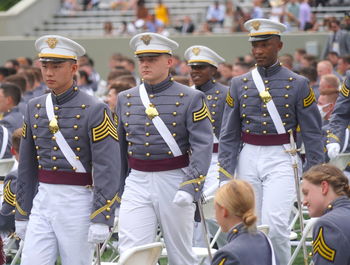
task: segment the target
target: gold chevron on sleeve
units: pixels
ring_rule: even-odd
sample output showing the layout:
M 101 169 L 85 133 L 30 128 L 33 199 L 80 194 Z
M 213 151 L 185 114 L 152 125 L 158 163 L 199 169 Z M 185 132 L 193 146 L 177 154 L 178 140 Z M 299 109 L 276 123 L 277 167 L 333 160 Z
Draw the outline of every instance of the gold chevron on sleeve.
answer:
M 20 206 L 16 200 L 16 209 L 22 216 L 26 216 L 29 214 L 23 210 Z
M 118 141 L 119 139 L 116 127 L 115 126 L 112 121 L 108 115 L 106 110 L 104 110 L 104 117 L 102 122 L 97 126 L 93 128 L 92 129 L 92 137 L 93 142 L 97 142 L 102 140 L 109 136 Z
M 227 178 L 234 179 L 234 176 L 232 175 L 227 171 L 223 168 L 221 167 L 220 166 L 218 171 L 225 175 Z
M 336 135 L 332 133 L 328 133 L 327 136 L 327 138 L 332 138 L 336 140 L 338 142 L 340 142 L 340 140 Z
M 311 105 L 315 100 L 316 103 L 316 98 L 313 90 L 310 86 L 310 91 L 308 95 L 308 96 L 303 99 L 303 104 L 304 108 L 305 108 Z
M 112 200 L 107 200 L 106 205 L 105 205 L 97 210 L 91 214 L 90 219 L 93 219 L 94 218 L 99 214 L 103 212 L 112 207 L 115 202 L 121 203 L 121 199 L 118 194 L 117 192 L 116 194 Z
M 349 97 L 350 91 L 350 89 L 346 87 L 345 83 L 343 83 L 343 84 L 340 91 L 343 96 L 345 97 Z
M 211 122 L 213 122 L 209 109 L 206 104 L 204 100 L 202 100 L 202 108 L 195 112 L 193 112 L 193 121 L 196 122 L 205 119 L 207 116 Z
M 234 107 L 234 99 L 231 97 L 230 92 L 229 90 L 226 97 L 226 102 L 231 108 Z
M 10 188 L 11 180 L 9 180 L 4 189 L 4 201 L 9 204 L 13 206 L 17 205 L 16 204 L 16 199 L 15 195 L 11 190 Z
M 329 247 L 326 243 L 324 239 L 323 232 L 323 227 L 320 227 L 316 240 L 313 243 L 313 253 L 314 255 L 317 253 L 322 257 L 327 260 L 333 262 L 335 258 L 336 252 L 335 250 Z
M 26 138 L 27 130 L 27 126 L 25 122 L 24 121 L 22 128 L 22 137 L 25 138 Z
M 224 258 L 220 261 L 219 265 L 224 265 L 224 264 L 226 260 L 226 258 Z

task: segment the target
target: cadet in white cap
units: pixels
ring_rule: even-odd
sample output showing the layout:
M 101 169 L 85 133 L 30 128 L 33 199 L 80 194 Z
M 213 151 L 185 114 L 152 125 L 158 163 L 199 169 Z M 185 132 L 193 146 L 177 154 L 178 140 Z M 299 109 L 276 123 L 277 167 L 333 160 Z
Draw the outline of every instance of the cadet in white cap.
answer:
M 121 199 L 117 196 L 117 185 L 120 175 L 120 157 L 117 131 L 108 106 L 77 88 L 73 78 L 77 70 L 77 58 L 85 53 L 84 48 L 77 43 L 62 36 L 48 35 L 40 38 L 34 43 L 39 54 L 43 79 L 52 92 L 33 99 L 28 103 L 23 126 L 17 184 L 16 205 L 16 234 L 25 241 L 21 264 L 54 264 L 59 254 L 63 265 L 81 264 L 82 265 L 91 264 L 94 244 L 103 242 L 109 234 L 109 229 L 113 224 L 116 201 Z
M 155 241 L 158 224 L 162 230 L 168 255 L 169 264 L 176 265 L 189 265 L 196 264 L 196 258 L 192 251 L 193 223 L 195 208 L 194 202 L 199 200 L 209 166 L 213 141 L 211 119 L 211 115 L 208 109 L 204 93 L 190 88 L 172 80 L 169 71 L 173 62 L 172 51 L 178 47 L 177 43 L 161 35 L 153 33 L 143 33 L 135 36 L 130 40 L 130 45 L 138 59 L 140 74 L 143 80 L 143 84 L 119 93 L 116 112 L 118 119 L 118 128 L 125 179 L 120 184 L 119 188 L 120 192 L 124 191 L 121 202 L 119 217 L 119 248 L 122 255 L 129 248 Z M 128 164 L 132 171 L 127 172 Z
M 324 159 L 321 129 L 321 118 L 315 100 L 314 93 L 310 87 L 307 79 L 283 67 L 278 61 L 278 53 L 283 46 L 280 35 L 286 28 L 283 24 L 266 19 L 253 19 L 246 22 L 245 26 L 249 33 L 249 40 L 252 46 L 252 53 L 257 63 L 257 67 L 248 73 L 232 79 L 232 83 L 227 96 L 219 145 L 220 181 L 226 181 L 233 177 L 236 171 L 237 178 L 245 180 L 253 185 L 256 195 L 256 204 L 259 223 L 266 224 L 270 227 L 270 236 L 280 264 L 287 264 L 290 257 L 290 247 L 288 223 L 293 202 L 296 197 L 292 159 L 285 149 L 291 149 L 289 130 L 295 134 L 297 126 L 300 125 L 301 135 L 305 145 L 306 153 L 306 169 L 315 164 L 323 163 Z M 298 158 L 299 170 L 301 170 L 301 163 Z M 244 145 L 241 151 L 242 142 Z

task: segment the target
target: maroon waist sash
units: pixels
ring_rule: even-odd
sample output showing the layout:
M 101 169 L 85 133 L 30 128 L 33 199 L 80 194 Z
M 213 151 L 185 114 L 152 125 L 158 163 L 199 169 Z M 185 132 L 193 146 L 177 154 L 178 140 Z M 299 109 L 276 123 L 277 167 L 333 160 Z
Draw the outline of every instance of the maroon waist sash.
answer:
M 243 142 L 254 145 L 264 146 L 268 146 L 281 145 L 290 143 L 290 135 L 287 133 L 283 134 L 265 135 L 251 134 L 243 132 L 241 138 Z
M 89 173 L 80 173 L 68 171 L 59 171 L 43 170 L 39 170 L 38 176 L 39 182 L 41 182 L 51 184 L 56 184 L 75 185 L 84 186 L 88 185 L 92 185 L 92 176 L 91 172 Z

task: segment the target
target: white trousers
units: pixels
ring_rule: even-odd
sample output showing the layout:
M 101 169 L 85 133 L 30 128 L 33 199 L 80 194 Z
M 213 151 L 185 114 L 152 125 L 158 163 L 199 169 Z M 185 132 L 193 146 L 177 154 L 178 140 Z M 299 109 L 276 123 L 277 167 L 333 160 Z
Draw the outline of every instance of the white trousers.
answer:
M 31 265 L 35 264 L 46 265 L 54 265 L 59 254 L 63 265 L 84 265 L 92 263 L 93 252 L 94 248 L 93 244 L 88 243 L 88 231 L 90 223 L 90 216 L 92 208 L 92 194 L 91 190 L 81 186 L 64 185 L 40 183 L 38 192 L 34 198 L 33 205 L 25 237 L 25 241 L 21 261 L 21 265 Z
M 253 186 L 256 198 L 256 210 L 259 224 L 267 224 L 270 228 L 269 236 L 271 239 L 276 255 L 280 265 L 287 265 L 291 255 L 290 239 L 289 241 L 290 232 L 288 225 L 293 203 L 296 197 L 294 174 L 290 155 L 286 153 L 283 146 L 258 146 L 245 144 L 240 154 L 237 169 L 237 178 L 245 180 Z M 301 165 L 299 158 L 299 170 Z
M 119 250 L 121 255 L 129 248 L 153 242 L 155 241 L 158 224 L 160 224 L 168 254 L 168 261 L 170 265 L 191 265 L 196 264 L 196 258 L 192 250 L 193 225 L 195 206 L 194 204 L 184 207 L 179 207 L 172 202 L 176 192 L 183 181 L 184 174 L 181 169 L 158 172 L 145 172 L 132 170 L 126 180 L 124 192 L 122 196 L 122 200 L 119 215 Z

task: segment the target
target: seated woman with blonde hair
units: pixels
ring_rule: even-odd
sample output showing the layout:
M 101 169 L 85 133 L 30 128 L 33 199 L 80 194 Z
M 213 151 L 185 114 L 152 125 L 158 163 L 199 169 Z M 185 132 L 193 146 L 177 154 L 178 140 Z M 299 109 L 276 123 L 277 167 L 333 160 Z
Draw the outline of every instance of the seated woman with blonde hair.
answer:
M 302 191 L 304 196 L 303 203 L 307 207 L 311 217 L 320 217 L 316 222 L 313 229 L 313 264 L 320 265 L 330 264 L 335 265 L 350 265 L 350 192 L 348 179 L 341 170 L 334 166 L 329 164 L 315 165 L 303 174 Z
M 274 265 L 276 262 L 272 246 L 265 234 L 257 230 L 256 223 L 257 218 L 255 214 L 255 197 L 251 185 L 244 181 L 240 180 L 232 180 L 218 189 L 215 196 L 215 209 L 217 221 L 223 232 L 228 232 L 228 244 L 217 251 L 212 261 L 211 265 L 241 265 L 245 264 L 250 265 Z

